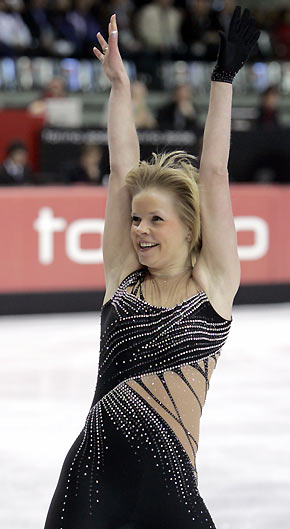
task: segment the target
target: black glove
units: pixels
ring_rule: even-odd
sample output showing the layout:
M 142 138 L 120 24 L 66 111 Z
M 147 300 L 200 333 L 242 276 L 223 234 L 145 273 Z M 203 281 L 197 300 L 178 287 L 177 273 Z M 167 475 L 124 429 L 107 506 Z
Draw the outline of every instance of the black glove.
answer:
M 259 38 L 261 32 L 257 29 L 256 20 L 250 16 L 250 11 L 246 8 L 241 17 L 241 7 L 237 6 L 234 11 L 231 20 L 227 36 L 224 31 L 218 31 L 221 39 L 217 60 L 217 63 L 212 73 L 211 80 L 214 81 L 226 82 L 232 84 L 234 78 L 237 73 L 242 67 L 248 59 L 251 50 Z

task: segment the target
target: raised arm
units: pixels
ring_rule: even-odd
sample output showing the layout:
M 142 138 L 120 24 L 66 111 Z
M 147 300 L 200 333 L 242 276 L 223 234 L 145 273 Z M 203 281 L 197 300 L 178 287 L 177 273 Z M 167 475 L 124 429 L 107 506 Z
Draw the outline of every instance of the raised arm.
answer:
M 103 237 L 103 253 L 107 291 L 105 300 L 117 287 L 124 267 L 130 266 L 137 269 L 140 265 L 130 238 L 131 208 L 131 198 L 124 185 L 124 179 L 128 171 L 138 164 L 140 155 L 139 144 L 135 126 L 131 99 L 130 82 L 118 49 L 118 33 L 116 15 L 112 15 L 109 25 L 109 34 L 108 43 L 99 32 L 97 36 L 102 52 L 95 47 L 93 51 L 102 64 L 105 73 L 111 84 L 108 112 L 108 140 L 110 163 L 110 172 L 107 203 L 106 204 L 105 225 Z
M 224 175 L 228 175 L 228 164 L 230 145 L 231 123 L 232 99 L 232 84 L 222 82 L 212 81 L 211 85 L 209 107 L 204 132 L 202 153 L 200 163 L 200 172 L 203 181 L 207 174 L 212 172 Z
M 102 49 L 102 52 L 95 47 L 93 51 L 102 64 L 105 73 L 111 84 L 111 89 L 108 112 L 108 140 L 110 160 L 110 167 L 111 173 L 117 174 L 121 179 L 133 167 L 138 163 L 140 154 L 139 149 L 139 144 L 135 126 L 131 99 L 130 82 L 118 49 L 118 32 L 116 19 L 116 15 L 112 15 L 109 24 L 108 33 L 109 31 L 108 44 L 100 32 L 96 35 Z
M 230 147 L 232 95 L 232 82 L 236 74 L 246 61 L 253 46 L 257 41 L 260 33 L 257 29 L 255 21 L 250 15 L 249 11 L 245 9 L 241 17 L 241 8 L 237 7 L 234 12 L 228 33 L 220 32 L 221 42 L 216 66 L 212 75 L 209 108 L 205 126 L 200 166 L 200 190 L 202 241 L 202 246 L 199 263 L 207 273 L 207 277 L 209 288 L 220 288 L 223 294 L 233 298 L 239 286 L 240 280 L 240 265 L 237 247 L 237 238 L 232 210 L 227 167 Z

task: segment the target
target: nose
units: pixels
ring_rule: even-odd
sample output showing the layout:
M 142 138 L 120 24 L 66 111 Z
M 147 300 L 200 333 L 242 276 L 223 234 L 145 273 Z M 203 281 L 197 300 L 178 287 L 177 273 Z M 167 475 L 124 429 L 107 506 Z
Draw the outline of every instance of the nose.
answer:
M 137 227 L 137 233 L 148 233 L 148 227 L 145 221 L 141 221 Z

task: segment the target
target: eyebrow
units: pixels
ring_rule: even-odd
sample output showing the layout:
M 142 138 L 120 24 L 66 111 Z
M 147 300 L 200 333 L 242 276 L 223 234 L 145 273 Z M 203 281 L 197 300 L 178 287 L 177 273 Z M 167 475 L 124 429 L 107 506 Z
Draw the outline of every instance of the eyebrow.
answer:
M 147 213 L 150 214 L 157 214 L 155 213 L 161 214 L 160 211 L 156 210 L 158 211 L 154 211 Z M 132 214 L 133 215 L 136 213 L 133 211 Z

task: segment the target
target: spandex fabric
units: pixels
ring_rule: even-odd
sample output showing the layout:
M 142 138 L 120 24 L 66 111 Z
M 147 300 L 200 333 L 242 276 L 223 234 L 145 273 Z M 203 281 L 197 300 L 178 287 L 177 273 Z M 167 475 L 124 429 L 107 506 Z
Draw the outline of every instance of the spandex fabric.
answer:
M 44 529 L 216 529 L 213 520 L 198 490 L 198 476 L 196 466 L 200 419 L 209 386 L 209 381 L 229 332 L 232 320 L 226 320 L 215 311 L 205 293 L 201 291 L 173 307 L 159 307 L 149 304 L 142 295 L 142 285 L 146 272 L 144 268 L 133 272 L 124 279 L 111 299 L 103 305 L 101 313 L 101 336 L 97 383 L 93 401 L 82 430 L 66 455 L 47 516 Z

